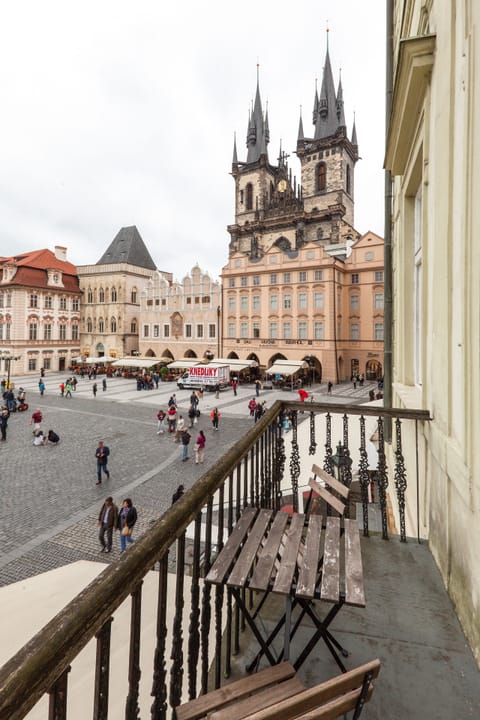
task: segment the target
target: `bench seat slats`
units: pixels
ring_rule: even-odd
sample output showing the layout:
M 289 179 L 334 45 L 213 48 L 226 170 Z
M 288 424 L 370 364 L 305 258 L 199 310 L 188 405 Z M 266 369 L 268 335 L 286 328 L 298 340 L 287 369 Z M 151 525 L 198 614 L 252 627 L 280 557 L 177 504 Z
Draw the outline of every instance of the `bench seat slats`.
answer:
M 261 509 L 259 513 L 254 525 L 251 530 L 232 571 L 227 581 L 228 586 L 245 587 L 246 581 L 256 556 L 257 552 L 269 523 L 272 515 L 272 510 Z
M 326 525 L 321 589 L 320 593 L 322 600 L 334 602 L 338 602 L 339 596 L 340 561 L 340 518 L 328 517 Z
M 275 581 L 273 588 L 273 592 L 285 595 L 290 594 L 294 574 L 296 569 L 297 559 L 304 526 L 304 515 L 296 513 L 291 520 L 290 526 L 285 535 L 285 547 Z
M 217 711 L 213 712 L 208 715 L 208 720 L 241 720 L 256 714 L 260 711 L 276 704 L 301 692 L 306 688 L 298 677 L 294 677 L 288 680 L 251 695 L 250 697 Z
M 345 519 L 344 523 L 345 527 L 345 600 L 347 604 L 365 607 L 365 600 L 363 572 L 360 543 L 359 531 L 357 522 L 353 520 Z
M 248 586 L 252 589 L 265 591 L 270 583 L 272 577 L 274 565 L 278 560 L 278 553 L 284 531 L 289 518 L 286 513 L 279 512 L 276 515 L 273 522 L 266 542 L 258 558 L 258 561 Z
M 305 540 L 305 544 L 302 561 L 298 576 L 296 592 L 296 596 L 307 598 L 313 598 L 317 581 L 322 529 L 322 516 L 311 515 Z

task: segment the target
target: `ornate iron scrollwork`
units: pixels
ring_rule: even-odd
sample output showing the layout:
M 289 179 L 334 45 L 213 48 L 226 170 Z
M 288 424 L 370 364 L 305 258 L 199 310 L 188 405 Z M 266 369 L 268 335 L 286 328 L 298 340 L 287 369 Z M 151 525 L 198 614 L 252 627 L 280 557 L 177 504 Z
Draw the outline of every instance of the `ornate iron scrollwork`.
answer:
M 368 469 L 368 457 L 366 449 L 365 418 L 362 414 L 360 417 L 360 446 L 359 450 L 360 454 L 359 463 L 359 479 L 361 492 L 363 515 L 363 533 L 365 537 L 369 536 L 368 499 L 369 474 Z
M 334 473 L 334 468 L 332 460 L 332 455 L 333 455 L 331 443 L 331 417 L 330 413 L 326 413 L 326 431 L 325 454 L 323 468 L 326 472 L 333 476 Z
M 293 496 L 293 508 L 295 512 L 298 512 L 298 479 L 300 475 L 300 458 L 298 442 L 297 410 L 292 413 L 292 448 L 290 462 L 290 472 Z
M 317 446 L 315 435 L 315 414 L 312 410 L 310 413 L 310 436 L 309 455 L 315 455 Z
M 378 417 L 378 462 L 377 469 L 378 473 L 377 478 L 379 493 L 380 506 L 382 521 L 382 537 L 388 540 L 387 496 L 388 478 L 385 451 L 384 426 L 383 417 Z
M 402 451 L 401 421 L 397 417 L 395 425 L 396 439 L 395 462 L 395 469 L 394 478 L 397 495 L 398 506 L 399 510 L 400 534 L 400 538 L 401 542 L 406 542 L 405 502 L 405 493 L 407 486 L 407 482 L 404 459 Z

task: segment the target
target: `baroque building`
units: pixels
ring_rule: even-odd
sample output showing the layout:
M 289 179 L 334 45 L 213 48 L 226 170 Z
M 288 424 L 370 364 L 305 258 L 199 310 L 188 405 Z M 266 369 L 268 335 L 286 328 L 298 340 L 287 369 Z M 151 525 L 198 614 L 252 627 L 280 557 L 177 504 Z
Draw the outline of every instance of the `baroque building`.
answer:
M 480 322 L 480 258 L 476 231 L 480 224 L 480 186 L 475 161 L 478 156 L 480 132 L 480 54 L 480 5 L 477 0 L 458 2 L 447 0 L 388 0 L 392 42 L 389 53 L 392 69 L 387 78 L 393 92 L 387 138 L 386 167 L 392 176 L 392 294 L 393 304 L 392 345 L 392 403 L 393 407 L 429 409 L 432 418 L 404 448 L 407 464 L 418 454 L 421 471 L 418 490 L 413 487 L 407 501 L 410 534 L 421 533 L 428 541 L 465 633 L 480 664 L 480 455 L 477 444 L 480 433 Z M 420 504 L 418 521 L 415 511 L 418 496 Z
M 79 266 L 77 270 L 83 295 L 80 337 L 81 353 L 82 357 L 95 357 L 118 358 L 138 352 L 140 296 L 143 289 L 153 275 L 158 272 L 143 239 L 135 226 L 122 227 L 98 262 L 94 265 Z M 172 279 L 170 273 L 163 273 L 165 277 Z
M 0 258 L 0 373 L 15 375 L 40 372 L 41 370 L 64 371 L 79 352 L 80 300 L 81 294 L 76 268 L 66 260 L 67 249 L 57 245 L 54 252 L 44 249 L 22 253 L 8 258 Z
M 154 274 L 145 286 L 141 296 L 140 319 L 140 354 L 146 357 L 162 357 L 174 360 L 184 357 L 198 358 L 220 356 L 220 340 L 221 284 L 196 265 L 181 281 L 172 281 L 160 273 Z
M 342 82 L 335 87 L 329 53 L 327 46 L 321 89 L 315 88 L 313 110 L 313 134 L 305 136 L 302 116 L 299 123 L 296 152 L 301 168 L 301 181 L 298 185 L 289 168 L 286 154 L 280 150 L 276 165 L 270 162 L 268 152 L 270 131 L 268 113 L 263 113 L 258 77 L 254 104 L 248 119 L 246 161 L 239 161 L 235 139 L 232 168 L 235 185 L 235 223 L 227 227 L 230 237 L 228 263 L 223 269 L 223 356 L 255 359 L 264 369 L 279 359 L 308 361 L 318 380 L 340 382 L 357 372 L 375 378 L 382 376 L 383 334 L 383 240 L 371 232 L 361 237 L 354 225 L 354 170 L 359 157 L 355 122 L 349 138 L 346 128 Z

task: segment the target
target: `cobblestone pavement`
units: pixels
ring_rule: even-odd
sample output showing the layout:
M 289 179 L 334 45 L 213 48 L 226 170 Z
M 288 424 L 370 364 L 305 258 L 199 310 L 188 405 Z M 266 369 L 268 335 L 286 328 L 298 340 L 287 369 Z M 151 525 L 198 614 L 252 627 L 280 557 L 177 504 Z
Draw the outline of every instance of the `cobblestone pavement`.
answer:
M 118 533 L 114 540 L 115 549 L 109 557 L 99 553 L 96 519 L 105 496 L 111 494 L 119 505 L 124 497 L 131 496 L 139 514 L 136 536 L 140 536 L 170 505 L 172 493 L 181 482 L 189 488 L 238 438 L 252 426 L 246 403 L 255 394 L 251 387 L 240 386 L 236 397 L 231 390 L 222 392 L 218 400 L 206 392 L 200 404 L 201 415 L 194 431 L 204 429 L 207 436 L 205 463 L 201 469 L 192 462 L 180 462 L 180 447 L 170 435 L 156 435 L 156 413 L 160 407 L 166 408 L 170 395 L 175 391 L 181 414 L 187 415 L 190 391 L 177 391 L 174 383 L 160 383 L 159 388 L 151 391 L 137 391 L 135 381 L 122 378 L 109 379 L 105 393 L 101 388 L 101 377 L 97 382 L 99 390 L 95 398 L 92 392 L 93 381 L 80 379 L 72 398 L 61 398 L 57 385 L 67 376 L 47 373 L 45 396 L 38 395 L 38 377 L 14 378 L 15 386 L 27 389 L 28 412 L 11 414 L 8 427 L 7 442 L 0 442 L 0 481 L 3 491 L 0 542 L 3 551 L 0 560 L 0 585 L 5 585 L 80 559 L 108 561 L 118 559 L 119 547 Z M 368 391 L 373 383 L 354 390 L 350 384 L 334 387 L 333 396 L 327 396 L 325 386 L 311 388 L 316 400 L 331 402 L 361 402 L 368 398 Z M 35 447 L 32 442 L 31 412 L 39 407 L 44 415 L 43 430 L 53 429 L 62 437 L 58 446 Z M 100 438 L 110 447 L 109 467 L 112 476 L 97 487 L 95 449 Z M 218 405 L 221 415 L 219 436 L 213 435 L 209 414 L 213 405 Z M 286 399 L 295 394 L 278 391 L 264 391 L 260 396 L 270 404 L 277 398 Z M 192 438 L 190 456 L 194 455 Z

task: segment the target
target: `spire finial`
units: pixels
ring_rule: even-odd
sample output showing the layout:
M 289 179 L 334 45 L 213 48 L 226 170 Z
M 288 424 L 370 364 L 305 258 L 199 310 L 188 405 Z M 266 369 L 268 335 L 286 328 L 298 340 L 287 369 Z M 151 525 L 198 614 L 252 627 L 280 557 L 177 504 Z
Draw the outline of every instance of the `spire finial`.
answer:
M 330 31 L 329 26 L 329 22 L 327 18 L 326 35 L 326 39 L 327 51 L 328 53 L 329 47 L 329 33 Z
M 259 69 L 260 65 L 259 63 L 259 59 L 257 56 L 257 62 L 256 66 L 257 72 L 257 85 L 259 82 Z

